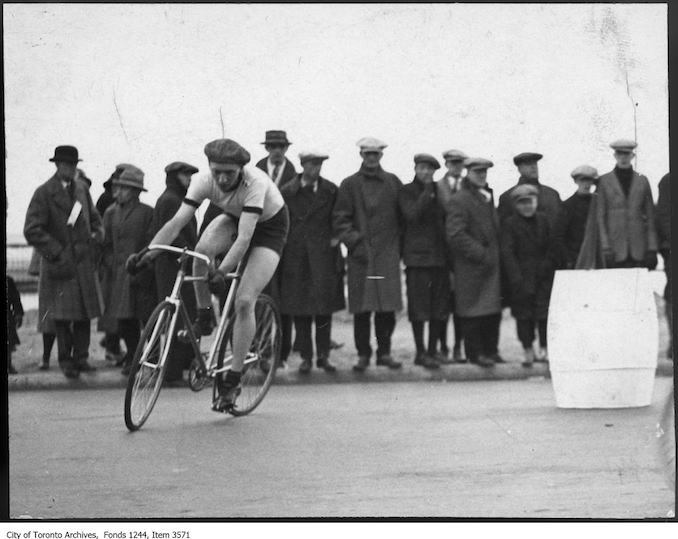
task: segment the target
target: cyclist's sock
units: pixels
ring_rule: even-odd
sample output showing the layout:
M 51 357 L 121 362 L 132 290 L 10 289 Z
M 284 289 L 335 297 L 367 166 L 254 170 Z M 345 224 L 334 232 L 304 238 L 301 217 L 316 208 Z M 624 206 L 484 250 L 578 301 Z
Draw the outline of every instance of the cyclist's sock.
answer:
M 226 374 L 224 378 L 225 385 L 230 387 L 234 387 L 240 384 L 241 377 L 242 373 L 237 371 L 229 370 Z

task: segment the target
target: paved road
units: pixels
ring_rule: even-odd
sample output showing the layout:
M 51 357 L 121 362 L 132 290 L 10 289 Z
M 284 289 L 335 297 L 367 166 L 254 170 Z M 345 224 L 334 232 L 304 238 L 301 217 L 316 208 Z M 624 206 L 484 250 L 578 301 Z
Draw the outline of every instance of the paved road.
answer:
M 196 394 L 184 389 L 165 389 L 147 425 L 137 433 L 127 433 L 122 418 L 122 390 L 13 392 L 9 396 L 11 518 L 28 515 L 34 518 L 136 518 L 373 516 L 665 518 L 675 507 L 674 495 L 660 475 L 655 442 L 655 426 L 662 398 L 668 391 L 670 379 L 657 378 L 653 405 L 645 408 L 608 410 L 564 410 L 555 408 L 550 381 L 534 378 L 529 380 L 288 386 L 274 386 L 259 410 L 243 419 L 218 415 L 208 410 L 209 392 Z

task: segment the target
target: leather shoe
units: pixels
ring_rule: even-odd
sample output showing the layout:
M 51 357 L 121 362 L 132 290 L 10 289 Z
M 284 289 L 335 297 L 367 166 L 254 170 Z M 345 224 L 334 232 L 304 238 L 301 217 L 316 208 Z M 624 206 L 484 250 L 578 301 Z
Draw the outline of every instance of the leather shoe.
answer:
M 450 358 L 448 353 L 445 353 L 441 351 L 433 355 L 433 358 L 441 365 L 447 365 L 455 363 L 454 359 Z
M 506 362 L 498 353 L 491 355 L 491 359 L 496 363 L 506 363 Z
M 309 359 L 303 359 L 299 367 L 299 373 L 302 374 L 309 374 L 312 368 L 312 361 Z
M 489 367 L 494 367 L 495 363 L 492 357 L 481 355 L 479 355 L 477 359 L 477 364 L 482 367 L 488 368 Z
M 336 372 L 336 367 L 331 363 L 327 357 L 322 357 L 322 356 L 317 358 L 316 364 L 318 368 L 322 368 L 325 372 L 332 373 Z
M 364 372 L 365 370 L 369 365 L 369 356 L 359 356 L 358 358 L 358 362 L 353 366 L 353 370 L 357 372 Z
M 65 377 L 71 379 L 75 379 L 79 378 L 80 370 L 71 363 L 70 362 L 66 363 L 65 362 L 60 364 L 60 366 Z
M 97 368 L 89 363 L 85 360 L 78 364 L 78 369 L 82 372 L 92 372 L 97 370 Z
M 454 347 L 453 352 L 453 358 L 454 362 L 459 363 L 466 363 L 467 359 L 462 355 L 460 347 Z
M 394 360 L 390 355 L 385 355 L 377 358 L 376 363 L 377 366 L 385 366 L 391 369 L 398 369 L 402 367 L 402 363 Z
M 45 371 L 50 369 L 49 361 L 43 361 L 41 365 L 39 366 L 39 370 L 42 370 Z
M 427 369 L 438 369 L 440 366 L 438 362 L 431 356 L 423 352 L 418 352 L 415 357 L 414 364 L 421 366 Z

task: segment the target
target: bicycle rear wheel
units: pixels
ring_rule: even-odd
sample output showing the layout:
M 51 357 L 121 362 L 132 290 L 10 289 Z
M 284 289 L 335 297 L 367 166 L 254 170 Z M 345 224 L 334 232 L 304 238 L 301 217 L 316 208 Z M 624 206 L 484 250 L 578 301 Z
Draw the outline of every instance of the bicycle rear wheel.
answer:
M 173 337 L 170 331 L 170 327 L 174 311 L 174 304 L 164 301 L 157 306 L 151 315 L 143 331 L 133 359 L 125 396 L 124 411 L 125 424 L 130 431 L 138 430 L 145 422 L 149 416 L 157 400 L 166 372 L 166 361 L 160 360 L 167 355 L 165 351 L 171 346 Z
M 228 412 L 235 416 L 242 416 L 251 412 L 261 403 L 273 382 L 281 350 L 281 328 L 280 315 L 276 305 L 269 296 L 262 294 L 257 300 L 255 308 L 256 331 L 250 350 L 244 364 L 241 380 L 241 392 L 236 400 L 235 406 Z M 221 348 L 220 361 L 227 364 L 232 356 L 232 337 L 233 323 L 231 319 L 227 328 Z

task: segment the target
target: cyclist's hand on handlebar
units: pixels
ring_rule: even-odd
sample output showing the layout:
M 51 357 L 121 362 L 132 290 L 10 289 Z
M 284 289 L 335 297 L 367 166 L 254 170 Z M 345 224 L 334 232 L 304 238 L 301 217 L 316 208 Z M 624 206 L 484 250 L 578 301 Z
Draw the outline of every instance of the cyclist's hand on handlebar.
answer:
M 215 295 L 220 296 L 224 294 L 227 289 L 227 285 L 226 278 L 224 272 L 219 269 L 210 270 L 208 276 L 208 286 L 211 293 Z

